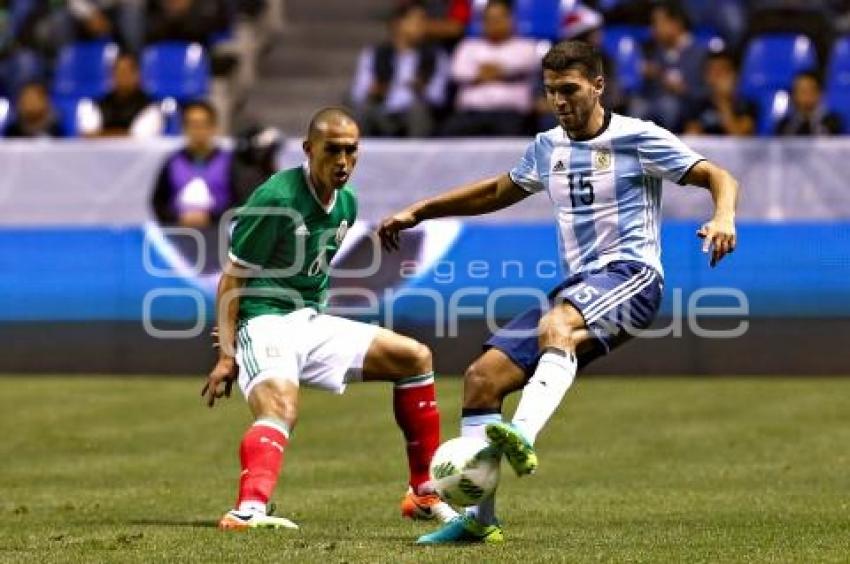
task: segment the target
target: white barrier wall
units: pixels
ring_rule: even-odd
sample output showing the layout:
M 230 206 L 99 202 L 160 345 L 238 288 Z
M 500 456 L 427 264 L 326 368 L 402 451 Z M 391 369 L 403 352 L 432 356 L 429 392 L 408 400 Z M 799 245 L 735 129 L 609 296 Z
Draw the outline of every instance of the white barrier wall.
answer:
M 135 141 L 125 140 L 69 141 L 0 141 L 0 226 L 42 225 L 136 225 L 150 218 L 148 202 L 159 168 L 168 152 L 180 145 L 178 140 Z M 850 219 L 850 139 L 762 139 L 690 138 L 687 142 L 711 159 L 731 170 L 740 179 L 743 189 L 740 219 L 762 221 Z M 354 182 L 360 191 L 362 219 L 373 222 L 417 199 L 430 195 L 455 184 L 505 172 L 521 157 L 528 140 L 460 140 L 456 141 L 364 140 Z M 708 193 L 698 188 L 669 185 L 664 193 L 665 217 L 702 220 L 709 211 Z M 538 195 L 507 211 L 480 220 L 485 221 L 549 221 L 552 213 L 546 195 Z M 281 155 L 282 167 L 293 166 L 302 160 L 300 141 L 292 140 Z

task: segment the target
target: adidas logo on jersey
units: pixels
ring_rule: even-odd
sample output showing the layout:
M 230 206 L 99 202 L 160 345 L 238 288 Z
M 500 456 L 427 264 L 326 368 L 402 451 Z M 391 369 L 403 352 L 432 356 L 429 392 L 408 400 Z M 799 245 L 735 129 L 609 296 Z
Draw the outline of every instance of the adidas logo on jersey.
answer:
M 298 236 L 309 236 L 310 232 L 304 224 L 302 224 L 295 228 L 295 235 Z
M 563 172 L 567 169 L 563 161 L 559 160 L 553 167 L 552 172 Z

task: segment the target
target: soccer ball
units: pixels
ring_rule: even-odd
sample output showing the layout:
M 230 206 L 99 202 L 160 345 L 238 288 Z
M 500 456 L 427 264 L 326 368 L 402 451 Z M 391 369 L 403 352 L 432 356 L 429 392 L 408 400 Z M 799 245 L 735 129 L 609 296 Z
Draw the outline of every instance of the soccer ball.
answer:
M 445 501 L 452 505 L 463 507 L 475 505 L 493 494 L 498 484 L 500 475 L 500 454 L 489 448 L 489 443 L 482 439 L 467 437 L 460 437 L 444 442 L 435 453 L 430 466 L 430 474 L 436 493 Z

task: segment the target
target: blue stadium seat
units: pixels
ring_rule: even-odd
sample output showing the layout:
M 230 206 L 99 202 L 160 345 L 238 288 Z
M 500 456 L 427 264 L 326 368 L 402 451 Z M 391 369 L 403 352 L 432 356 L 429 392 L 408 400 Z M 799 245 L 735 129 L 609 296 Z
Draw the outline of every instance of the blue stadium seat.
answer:
M 151 96 L 161 100 L 171 96 L 181 102 L 205 97 L 208 91 L 210 78 L 210 64 L 208 56 L 202 45 L 196 43 L 164 42 L 152 45 L 145 49 L 142 59 L 142 74 L 144 86 Z
M 758 104 L 759 112 L 756 129 L 758 134 L 764 136 L 769 136 L 773 135 L 779 122 L 787 115 L 790 104 L 790 93 L 786 90 L 778 90 L 769 92 L 762 92 L 760 96 L 753 99 Z
M 8 99 L 4 98 L 0 98 L 0 137 L 4 136 L 6 128 L 11 120 L 12 116 L 12 108 L 11 104 Z
M 558 37 L 561 17 L 561 0 L 514 0 L 514 11 L 515 31 L 519 36 L 553 40 Z M 482 22 L 484 9 L 488 0 L 472 0 L 472 13 L 467 33 L 471 37 L 480 37 L 482 33 Z
M 717 52 L 722 51 L 725 47 L 725 42 L 722 36 L 715 28 L 708 26 L 698 26 L 692 30 L 692 34 L 696 43 L 701 44 L 708 50 L 712 52 Z
M 604 29 L 603 49 L 615 63 L 620 86 L 626 93 L 633 93 L 641 87 L 643 79 L 642 74 L 643 55 L 641 43 L 641 36 L 646 37 L 646 28 L 634 26 L 612 26 Z
M 112 69 L 119 52 L 118 44 L 109 42 L 94 41 L 75 43 L 67 46 L 62 49 L 57 60 L 53 90 L 55 95 L 64 98 L 78 98 L 87 97 L 98 98 L 106 94 L 110 88 Z
M 809 38 L 803 35 L 787 34 L 766 34 L 752 39 L 747 47 L 741 70 L 740 92 L 745 96 L 755 99 L 778 90 L 786 90 L 791 88 L 794 76 L 802 71 L 817 67 L 817 57 L 813 43 Z
M 77 114 L 81 103 L 85 100 L 87 103 L 91 103 L 91 99 L 85 98 L 54 96 L 52 99 L 52 103 L 60 121 L 66 137 L 76 137 L 79 135 Z
M 178 136 L 182 134 L 182 113 L 176 99 L 170 97 L 163 100 L 160 104 L 160 110 L 163 116 L 164 122 L 164 127 L 163 134 L 169 136 Z
M 850 133 L 850 36 L 845 36 L 836 41 L 833 47 L 828 66 L 826 84 L 826 103 L 829 108 L 841 116 L 843 124 L 844 133 Z
M 630 25 L 611 25 L 604 27 L 604 43 L 603 48 L 611 54 L 610 47 L 617 45 L 620 39 L 624 37 L 629 37 L 633 39 L 641 46 L 646 42 L 650 40 L 651 36 L 650 28 L 646 26 Z

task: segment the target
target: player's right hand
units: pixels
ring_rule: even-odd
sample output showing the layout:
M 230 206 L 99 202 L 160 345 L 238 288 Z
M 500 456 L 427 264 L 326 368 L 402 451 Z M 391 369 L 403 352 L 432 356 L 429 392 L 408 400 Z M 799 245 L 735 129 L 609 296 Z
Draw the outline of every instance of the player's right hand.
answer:
M 383 248 L 387 251 L 399 250 L 399 233 L 404 230 L 414 227 L 419 223 L 413 212 L 405 210 L 401 212 L 383 220 L 378 232 Z
M 238 375 L 238 366 L 233 357 L 227 357 L 221 356 L 208 376 L 205 384 L 201 392 L 201 396 L 207 396 L 207 406 L 213 407 L 217 398 L 230 397 L 233 384 Z M 224 388 L 220 389 L 222 384 L 224 384 Z

